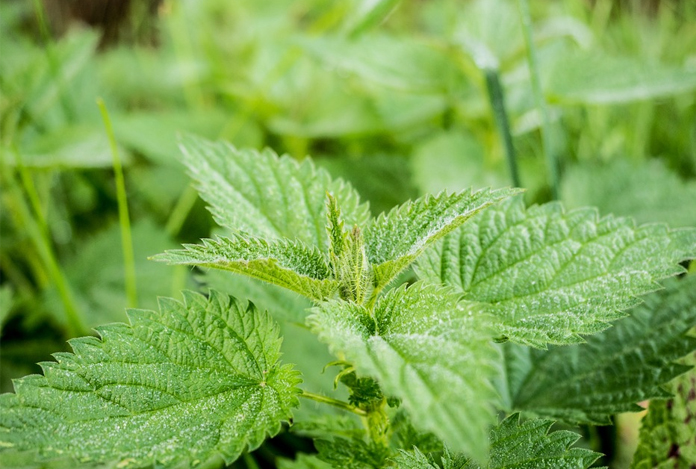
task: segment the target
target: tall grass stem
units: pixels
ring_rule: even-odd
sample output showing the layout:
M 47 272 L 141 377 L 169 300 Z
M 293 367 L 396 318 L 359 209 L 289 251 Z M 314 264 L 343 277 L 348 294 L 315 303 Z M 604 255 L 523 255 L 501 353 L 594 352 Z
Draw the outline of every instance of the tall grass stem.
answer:
M 29 197 L 32 208 L 28 206 L 23 193 L 14 178 L 5 171 L 8 167 L 3 167 L 1 173 L 8 176 L 2 178 L 3 185 L 8 188 L 8 193 L 12 198 L 13 213 L 18 225 L 24 228 L 38 255 L 41 263 L 48 273 L 48 277 L 53 281 L 64 309 L 67 326 L 67 333 L 70 338 L 87 334 L 87 328 L 75 301 L 69 282 L 59 263 L 51 242 L 50 236 L 37 194 L 33 185 L 28 183 L 30 177 L 23 166 L 20 153 L 15 150 L 16 162 L 25 191 Z
M 77 114 L 72 104 L 66 95 L 65 90 L 67 89 L 65 80 L 60 70 L 59 64 L 59 60 L 56 56 L 53 47 L 53 42 L 50 34 L 43 4 L 40 0 L 33 0 L 34 9 L 41 36 L 44 43 L 44 49 L 51 74 L 58 86 L 59 90 L 59 97 L 62 109 L 68 121 L 74 121 Z
M 527 51 L 528 64 L 532 87 L 532 91 L 537 109 L 540 113 L 541 127 L 542 149 L 547 163 L 549 180 L 553 200 L 558 199 L 560 190 L 558 162 L 552 147 L 551 136 L 550 122 L 547 104 L 541 88 L 537 56 L 532 33 L 532 20 L 528 0 L 518 0 L 518 4 Z
M 137 286 L 133 244 L 123 169 L 110 118 L 105 104 L 102 98 L 98 98 L 97 103 L 103 119 L 111 150 L 113 159 L 113 167 L 115 179 L 118 209 L 122 243 L 124 269 L 125 287 L 128 304 L 132 308 L 137 306 Z
M 489 101 L 493 112 L 494 119 L 499 130 L 503 144 L 512 183 L 515 187 L 522 187 L 516 160 L 516 156 L 504 99 L 504 93 L 500 81 L 499 73 L 497 69 L 484 69 Z

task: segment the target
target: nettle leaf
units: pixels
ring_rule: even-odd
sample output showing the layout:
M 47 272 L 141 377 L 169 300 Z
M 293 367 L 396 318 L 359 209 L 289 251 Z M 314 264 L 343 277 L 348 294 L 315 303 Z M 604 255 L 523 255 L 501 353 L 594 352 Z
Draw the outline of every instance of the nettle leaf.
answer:
M 513 189 L 504 189 L 492 191 L 487 189 L 474 192 L 469 190 L 452 194 L 442 193 L 437 196 L 425 196 L 415 201 L 406 203 L 386 214 L 382 214 L 367 225 L 364 236 L 368 258 L 374 266 L 375 283 L 378 290 L 387 284 L 399 273 L 408 266 L 432 243 L 461 225 L 479 211 L 500 200 L 520 191 Z
M 358 418 L 353 414 L 349 414 L 326 413 L 306 420 L 296 421 L 290 429 L 292 433 L 309 438 L 314 438 L 318 439 L 327 437 L 327 435 L 337 436 L 349 439 L 360 438 L 364 437 L 365 433 L 365 429 Z
M 678 174 L 670 170 L 662 160 L 652 159 L 639 163 L 617 158 L 603 165 L 586 163 L 567 168 L 562 187 L 563 202 L 570 208 L 589 205 L 597 207 L 603 212 L 633 217 L 640 223 L 664 222 L 673 227 L 683 227 L 696 226 L 696 182 L 683 180 Z
M 182 264 L 216 268 L 242 274 L 278 285 L 317 301 L 330 297 L 338 288 L 337 282 L 329 278 L 332 275 L 325 256 L 314 247 L 310 247 L 298 241 L 291 242 L 286 240 L 267 241 L 261 239 L 247 238 L 242 235 L 234 235 L 230 238 L 222 237 L 204 240 L 202 245 L 184 245 L 184 250 L 171 250 L 153 257 L 154 260 L 164 261 L 173 264 Z
M 591 450 L 571 447 L 581 436 L 569 431 L 548 432 L 554 422 L 550 420 L 534 419 L 520 423 L 518 413 L 510 416 L 490 431 L 490 458 L 487 464 L 481 465 L 474 461 L 468 460 L 461 455 L 451 454 L 446 450 L 441 461 L 443 469 L 491 469 L 524 468 L 587 469 L 602 455 Z M 434 460 L 433 456 L 427 457 L 416 447 L 413 452 L 402 451 L 394 460 L 399 468 L 410 469 L 436 469 L 440 467 Z
M 479 469 L 483 467 L 490 469 L 519 468 L 537 468 L 552 467 L 556 469 L 584 469 L 589 467 L 602 455 L 587 449 L 570 447 L 581 437 L 577 434 L 569 431 L 556 431 L 549 433 L 550 428 L 554 422 L 550 420 L 540 419 L 529 420 L 522 423 L 519 422 L 519 415 L 515 414 L 507 418 L 497 426 L 492 429 L 490 436 L 491 453 L 490 460 L 487 466 L 481 466 L 474 462 L 465 465 L 462 469 Z
M 507 377 L 506 392 L 510 407 L 573 422 L 600 424 L 609 424 L 611 415 L 621 412 L 643 410 L 636 403 L 648 399 L 664 399 L 670 395 L 660 386 L 689 369 L 675 361 L 696 349 L 696 338 L 688 336 L 687 332 L 696 324 L 696 276 L 668 282 L 665 290 L 647 297 L 645 303 L 632 310 L 630 317 L 620 321 L 613 327 L 588 339 L 586 344 L 552 348 L 547 351 L 540 351 L 510 344 L 505 345 Z
M 363 439 L 357 438 L 348 439 L 337 437 L 331 440 L 318 439 L 313 442 L 318 452 L 318 458 L 335 468 L 356 469 L 371 469 L 383 467 L 390 453 L 390 449 L 373 442 L 367 443 Z
M 417 267 L 417 273 L 422 278 L 450 286 L 496 318 L 494 322 L 498 333 L 518 343 L 544 348 L 547 343 L 566 344 L 582 342 L 581 334 L 593 334 L 608 327 L 607 323 L 624 316 L 623 311 L 639 303 L 636 297 L 659 288 L 655 281 L 685 271 L 677 262 L 696 256 L 696 229 L 670 230 L 662 225 L 645 225 L 637 228 L 630 219 L 608 217 L 600 219 L 594 209 L 582 209 L 565 212 L 560 204 L 552 203 L 525 209 L 522 198 L 515 198 L 483 212 L 422 257 Z
M 652 400 L 649 405 L 647 414 L 642 421 L 639 444 L 631 467 L 635 469 L 687 467 L 696 460 L 696 439 L 694 439 L 694 422 L 696 422 L 696 368 L 693 368 L 664 386 L 673 396 L 667 400 Z M 656 311 L 675 314 L 679 310 L 689 310 L 689 324 L 696 325 L 696 275 L 692 274 L 678 282 L 674 282 L 663 295 L 663 307 L 655 300 Z M 691 351 L 679 363 L 691 367 L 696 365 L 696 349 L 694 335 L 696 329 L 691 329 Z
M 399 469 L 440 469 L 440 466 L 433 461 L 431 457 L 430 459 L 417 448 L 413 448 L 413 452 L 409 452 L 402 450 L 400 450 L 398 455 L 392 459 L 392 460 Z
M 323 254 L 328 252 L 328 241 L 325 228 L 327 192 L 333 194 L 341 208 L 344 221 L 349 226 L 364 224 L 369 218 L 369 210 L 366 204 L 360 204 L 358 194 L 346 183 L 340 180 L 332 180 L 326 171 L 316 168 L 309 158 L 300 163 L 287 156 L 279 157 L 269 149 L 260 152 L 248 149 L 240 150 L 225 142 L 213 142 L 189 136 L 181 142 L 184 160 L 192 176 L 196 179 L 201 196 L 208 203 L 216 221 L 234 232 L 243 231 L 255 237 L 267 239 L 285 238 L 298 240 L 309 246 L 317 246 Z
M 486 426 L 494 420 L 495 395 L 488 377 L 495 373 L 496 352 L 490 341 L 490 337 L 465 306 L 457 304 L 458 296 L 438 287 L 417 283 L 408 288 L 402 287 L 390 291 L 377 300 L 373 311 L 361 305 L 338 300 L 325 303 L 315 308 L 307 322 L 321 340 L 328 344 L 333 353 L 354 363 L 358 372 L 376 378 L 385 394 L 401 398 L 414 423 L 421 429 L 430 430 L 454 448 L 481 459 L 486 455 Z
M 443 444 L 432 432 L 423 432 L 419 431 L 414 427 L 410 417 L 403 409 L 399 409 L 393 418 L 390 419 L 390 424 L 392 431 L 392 445 L 397 448 L 409 450 L 416 447 L 425 452 L 440 452 L 444 450 Z
M 194 466 L 212 459 L 221 459 L 230 464 L 244 450 L 258 447 L 266 436 L 278 433 L 282 421 L 290 419 L 292 407 L 297 405 L 299 374 L 288 365 L 279 365 L 280 340 L 277 326 L 268 315 L 227 296 L 212 292 L 209 299 L 193 292 L 184 292 L 184 303 L 169 299 L 160 299 L 160 311 L 130 310 L 130 325 L 114 324 L 98 328 L 101 339 L 90 337 L 70 341 L 75 353 L 54 354 L 58 362 L 41 363 L 45 376 L 34 375 L 15 381 L 16 393 L 0 395 L 0 445 L 14 461 L 24 454 L 28 464 L 67 456 L 82 463 L 120 462 L 118 467 L 165 466 Z
M 696 460 L 696 440 L 694 436 L 694 424 L 696 420 L 696 369 L 692 368 L 689 372 L 684 374 L 669 384 L 668 388 L 675 394 L 673 398 L 665 401 L 650 401 L 648 412 L 642 421 L 639 444 L 631 468 L 636 469 L 669 469 L 677 467 L 687 467 Z M 696 352 L 693 352 L 685 361 L 690 365 L 696 365 Z

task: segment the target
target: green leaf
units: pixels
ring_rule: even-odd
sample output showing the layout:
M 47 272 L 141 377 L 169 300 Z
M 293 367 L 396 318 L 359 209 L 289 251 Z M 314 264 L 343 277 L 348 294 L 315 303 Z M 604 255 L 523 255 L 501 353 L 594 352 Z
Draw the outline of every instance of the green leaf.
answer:
M 505 173 L 504 160 L 493 163 L 487 161 L 487 150 L 475 136 L 460 130 L 449 130 L 435 133 L 432 137 L 426 140 L 414 149 L 411 160 L 414 181 L 422 193 L 438 193 L 443 190 L 454 191 L 459 191 L 469 187 L 503 187 L 509 182 L 509 176 Z
M 418 283 L 408 288 L 403 287 L 392 290 L 377 300 L 373 310 L 357 304 L 340 301 L 332 301 L 316 307 L 307 321 L 320 339 L 328 344 L 333 353 L 354 363 L 358 372 L 376 378 L 385 394 L 401 398 L 414 423 L 422 430 L 430 430 L 453 447 L 481 459 L 486 456 L 486 426 L 493 421 L 495 396 L 488 379 L 495 371 L 496 352 L 490 342 L 490 337 L 477 323 L 469 310 L 464 306 L 457 306 L 457 296 L 441 288 Z
M 392 460 L 399 469 L 439 469 L 439 466 L 430 458 L 425 455 L 416 447 L 411 453 L 400 449 L 398 456 L 392 459 Z
M 113 116 L 114 131 L 119 142 L 143 155 L 150 161 L 159 165 L 173 166 L 180 170 L 180 163 L 176 157 L 179 153 L 177 145 L 177 135 L 184 132 L 191 133 L 208 138 L 213 138 L 217 135 L 221 135 L 229 118 L 229 111 L 217 108 L 206 107 L 205 111 L 199 111 L 191 109 L 184 111 L 170 110 L 144 111 L 130 110 L 126 114 Z M 237 134 L 234 143 L 240 146 L 256 146 L 261 144 L 261 132 L 249 120 L 245 125 L 243 131 Z
M 634 469 L 669 469 L 677 467 L 687 467 L 696 460 L 696 442 L 694 438 L 694 423 L 696 419 L 696 369 L 692 368 L 689 372 L 682 375 L 669 384 L 668 389 L 674 393 L 674 397 L 665 401 L 650 401 L 647 415 L 643 418 L 640 435 L 640 441 L 631 466 Z M 692 366 L 696 364 L 696 353 L 692 353 L 686 363 Z
M 298 240 L 309 246 L 316 246 L 324 253 L 328 253 L 328 241 L 325 229 L 326 213 L 326 192 L 333 194 L 341 208 L 345 223 L 349 226 L 365 224 L 369 215 L 368 207 L 360 203 L 357 193 L 346 183 L 340 180 L 332 180 L 326 171 L 316 169 L 309 158 L 299 163 L 287 156 L 279 157 L 271 151 L 239 150 L 225 142 L 212 142 L 189 136 L 182 140 L 181 147 L 184 154 L 184 160 L 198 185 L 201 195 L 211 206 L 211 210 L 217 222 L 235 232 L 243 231 L 255 237 L 269 239 L 284 238 Z
M 410 450 L 415 447 L 427 453 L 434 452 L 442 452 L 444 449 L 443 443 L 432 432 L 422 432 L 417 430 L 413 425 L 412 419 L 403 409 L 399 409 L 394 417 L 390 419 L 390 424 L 392 431 L 392 445 L 397 448 Z
M 422 40 L 415 40 L 407 36 L 397 37 L 380 34 L 372 34 L 363 36 L 354 40 L 346 37 L 325 35 L 319 38 L 302 38 L 299 42 L 301 47 L 309 54 L 320 60 L 333 69 L 352 74 L 366 83 L 370 82 L 416 94 L 439 94 L 448 92 L 454 83 L 462 83 L 461 73 L 444 51 Z
M 549 429 L 554 424 L 552 420 L 535 419 L 519 423 L 519 415 L 512 415 L 502 422 L 491 431 L 491 456 L 488 466 L 480 466 L 472 461 L 462 469 L 479 469 L 483 467 L 490 469 L 521 468 L 541 468 L 552 467 L 556 469 L 584 469 L 590 467 L 601 455 L 590 450 L 570 447 L 581 437 L 577 434 L 569 431 L 557 431 L 549 433 Z
M 696 183 L 692 181 L 684 181 L 676 174 L 668 169 L 661 160 L 644 161 L 637 165 L 624 159 L 617 159 L 605 165 L 579 165 L 569 168 L 562 186 L 563 201 L 571 208 L 590 205 L 598 207 L 603 213 L 634 217 L 639 223 L 664 222 L 673 227 L 684 226 L 696 226 Z
M 441 469 L 464 469 L 471 468 L 471 461 L 461 454 L 453 455 L 445 448 L 441 457 L 432 453 L 424 454 L 419 447 L 415 447 L 410 451 L 400 450 L 398 456 L 392 459 L 396 464 L 399 469 Z M 474 465 L 477 469 L 482 466 Z
M 348 439 L 337 437 L 332 440 L 315 440 L 314 444 L 318 452 L 318 458 L 335 468 L 356 469 L 371 469 L 383 467 L 386 460 L 389 455 L 389 449 L 372 442 L 367 444 L 364 440 L 357 438 Z
M 594 209 L 584 209 L 565 212 L 557 202 L 525 209 L 521 198 L 516 198 L 483 212 L 422 257 L 416 270 L 421 278 L 451 286 L 469 301 L 477 302 L 479 308 L 493 314 L 496 332 L 518 343 L 543 348 L 548 344 L 567 344 L 583 342 L 579 334 L 593 334 L 608 327 L 607 323 L 624 316 L 623 311 L 638 303 L 638 296 L 659 288 L 655 281 L 685 271 L 677 262 L 696 256 L 696 229 L 671 230 L 662 225 L 646 225 L 636 228 L 630 219 L 608 217 L 600 219 Z
M 282 325 L 286 323 L 294 323 L 307 330 L 304 323 L 307 315 L 307 310 L 312 306 L 312 302 L 300 295 L 278 286 L 264 282 L 260 282 L 247 276 L 231 274 L 227 271 L 211 269 L 193 277 L 208 289 L 229 292 L 235 292 L 235 295 L 252 301 L 259 309 L 268 311 L 276 321 Z
M 15 381 L 16 393 L 0 395 L 0 445 L 15 458 L 23 453 L 32 463 L 68 456 L 82 463 L 120 461 L 120 467 L 194 465 L 216 458 L 231 463 L 245 449 L 258 447 L 265 437 L 278 433 L 282 421 L 291 418 L 291 408 L 297 405 L 299 375 L 289 366 L 279 364 L 280 340 L 277 327 L 268 315 L 227 296 L 212 292 L 209 298 L 185 291 L 183 303 L 170 299 L 160 299 L 160 312 L 133 309 L 129 313 L 131 324 L 112 324 L 98 329 L 101 339 L 90 337 L 70 341 L 75 353 L 56 353 L 57 362 L 42 362 L 44 376 L 34 375 Z
M 294 242 L 283 240 L 269 242 L 262 239 L 246 238 L 242 235 L 235 235 L 230 238 L 222 237 L 204 240 L 202 245 L 184 245 L 184 250 L 173 250 L 154 256 L 154 260 L 163 261 L 172 264 L 183 264 L 220 269 L 242 274 L 283 287 L 317 301 L 330 297 L 337 290 L 337 282 L 330 279 L 331 273 L 325 257 L 315 248 L 309 247 L 298 241 Z
M 519 52 L 519 46 L 524 40 L 518 11 L 513 3 L 505 0 L 474 0 L 467 7 L 467 14 L 456 17 L 456 39 L 463 49 L 475 62 L 479 68 L 499 62 L 512 61 Z
M 353 37 L 358 36 L 386 19 L 389 15 L 399 4 L 401 0 L 355 0 L 347 3 L 352 7 L 346 16 L 346 20 L 344 28 Z
M 208 289 L 235 293 L 237 297 L 249 299 L 258 309 L 267 311 L 278 322 L 283 340 L 281 351 L 284 362 L 293 364 L 302 376 L 302 388 L 329 396 L 334 390 L 334 379 L 331 374 L 322 372 L 325 365 L 335 359 L 326 346 L 306 327 L 305 322 L 308 310 L 313 305 L 308 299 L 283 288 L 244 276 L 218 270 L 209 270 L 204 274 L 195 277 Z M 335 416 L 333 407 L 305 401 L 302 406 L 294 411 L 295 427 L 302 419 L 330 413 Z M 340 395 L 333 397 L 344 398 Z
M 110 168 L 114 162 L 110 150 L 109 143 L 102 125 L 73 125 L 59 128 L 31 139 L 30 143 L 25 144 L 18 150 L 21 155 L 21 164 L 26 167 L 35 169 L 58 168 L 76 169 L 81 168 Z M 3 160 L 11 165 L 17 164 L 14 152 L 3 149 Z M 125 166 L 130 162 L 130 155 L 121 149 L 120 152 Z
M 624 57 L 611 57 L 594 52 L 590 54 L 566 54 L 556 61 L 548 84 L 544 87 L 550 101 L 564 103 L 599 104 L 616 104 L 670 96 L 682 93 L 689 93 L 696 89 L 696 69 L 692 67 L 675 67 L 662 64 L 642 63 L 632 58 Z
M 291 428 L 291 432 L 309 438 L 325 438 L 329 435 L 351 439 L 364 437 L 366 433 L 364 427 L 355 414 L 341 413 L 343 414 L 326 414 L 314 417 L 304 421 L 296 421 Z
M 620 321 L 613 327 L 589 338 L 586 344 L 567 347 L 555 347 L 545 351 L 532 350 L 525 347 L 506 344 L 505 349 L 507 377 L 504 392 L 512 408 L 573 422 L 600 424 L 609 424 L 611 415 L 621 412 L 643 410 L 636 403 L 648 399 L 669 397 L 661 386 L 688 369 L 675 361 L 696 348 L 696 339 L 687 336 L 687 332 L 696 322 L 696 275 L 680 280 L 675 279 L 667 283 L 665 290 L 647 297 L 645 303 L 632 310 L 630 317 Z
M 689 371 L 664 386 L 674 396 L 667 400 L 654 400 L 650 402 L 647 415 L 643 419 L 640 434 L 640 441 L 631 467 L 635 469 L 687 467 L 696 460 L 696 440 L 694 440 L 694 422 L 696 422 L 696 368 L 691 368 Z M 678 311 L 684 309 L 690 311 L 689 323 L 696 324 L 696 276 L 692 275 L 672 288 L 664 296 L 664 314 L 671 312 L 683 316 Z M 696 366 L 696 355 L 693 336 L 696 330 L 691 328 L 691 352 L 679 362 L 690 367 Z M 658 312 L 663 312 L 662 306 Z
M 475 192 L 468 190 L 450 195 L 444 192 L 437 196 L 425 196 L 415 201 L 406 203 L 386 214 L 382 214 L 367 225 L 364 235 L 368 258 L 374 266 L 375 283 L 377 292 L 409 265 L 431 244 L 459 226 L 478 212 L 496 202 L 519 191 L 512 189 L 490 190 L 486 189 Z
M 288 108 L 282 113 L 277 114 L 268 120 L 268 127 L 275 133 L 306 139 L 339 138 L 353 138 L 358 135 L 372 135 L 386 132 L 385 124 L 378 114 L 373 103 L 365 95 L 356 95 L 335 77 L 327 76 L 322 66 L 317 63 L 315 71 L 297 77 L 286 78 L 285 93 L 295 93 L 291 103 L 284 103 Z M 300 103 L 301 113 L 297 113 Z M 292 78 L 296 81 L 290 84 Z M 298 82 L 303 84 L 298 87 Z M 340 108 L 340 113 L 335 112 Z
M 454 455 L 446 451 L 442 457 L 442 468 L 447 469 L 492 469 L 523 468 L 534 469 L 543 468 L 566 469 L 587 469 L 602 455 L 591 450 L 571 447 L 581 436 L 569 431 L 548 432 L 554 422 L 550 420 L 536 419 L 520 423 L 518 413 L 507 418 L 490 431 L 490 459 L 487 464 L 482 465 L 458 455 Z M 436 469 L 440 467 L 434 462 L 433 457 L 428 457 L 415 447 L 413 452 L 400 451 L 399 456 L 394 459 L 400 469 Z

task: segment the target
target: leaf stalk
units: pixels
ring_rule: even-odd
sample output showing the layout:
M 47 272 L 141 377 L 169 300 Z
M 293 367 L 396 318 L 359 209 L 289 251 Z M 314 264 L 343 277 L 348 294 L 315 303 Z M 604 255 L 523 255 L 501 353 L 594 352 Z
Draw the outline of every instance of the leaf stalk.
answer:
M 307 391 L 302 390 L 300 397 L 302 397 L 339 408 L 346 410 L 361 416 L 361 417 L 365 417 L 369 414 L 367 412 L 357 407 L 345 402 L 325 396 Z

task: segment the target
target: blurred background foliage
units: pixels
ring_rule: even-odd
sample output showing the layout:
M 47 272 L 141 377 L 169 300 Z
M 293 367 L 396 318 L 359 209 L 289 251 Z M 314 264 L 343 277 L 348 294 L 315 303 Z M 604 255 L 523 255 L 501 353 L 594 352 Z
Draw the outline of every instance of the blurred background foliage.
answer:
M 98 324 L 126 320 L 125 307 L 155 308 L 157 295 L 176 296 L 180 289 L 213 286 L 253 300 L 276 315 L 285 330 L 285 360 L 298 363 L 309 389 L 330 391 L 333 373 L 319 373 L 331 356 L 302 326 L 304 302 L 295 296 L 229 275 L 179 269 L 149 262 L 147 256 L 210 235 L 214 225 L 178 160 L 177 135 L 186 131 L 255 148 L 267 146 L 301 159 L 309 155 L 329 171 L 352 182 L 376 214 L 424 193 L 472 187 L 522 185 L 529 204 L 560 198 L 569 208 L 595 204 L 603 214 L 634 216 L 638 222 L 665 222 L 674 227 L 696 225 L 696 2 L 631 0 L 299 0 L 295 1 L 201 0 L 0 0 L 0 318 L 2 342 L 0 391 L 11 391 L 11 379 L 40 369 L 33 364 L 69 347 L 64 340 L 90 332 Z M 124 169 L 135 261 L 134 269 L 125 270 L 112 153 L 96 100 L 100 96 L 107 105 Z M 621 416 L 618 429 L 585 429 L 585 444 L 611 455 L 604 463 L 626 468 L 637 419 Z M 261 462 L 308 447 L 308 441 L 286 434 L 253 454 Z M 130 275 L 137 283 L 137 304 L 129 304 L 125 279 Z M 320 412 L 305 404 L 302 412 Z

